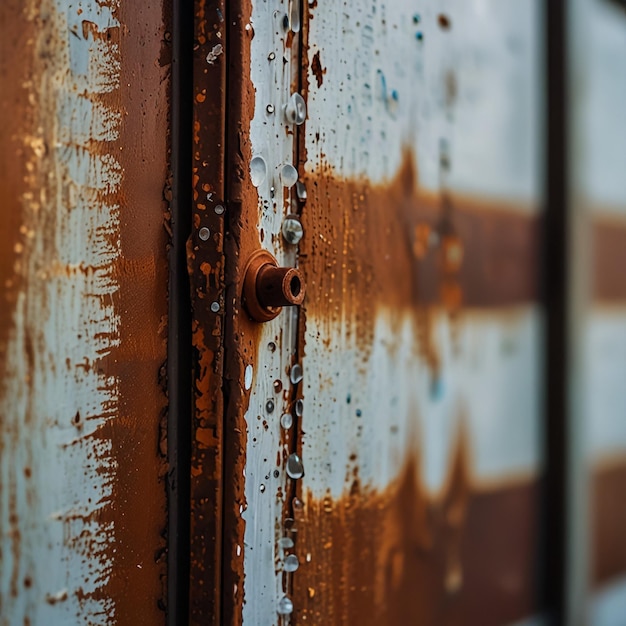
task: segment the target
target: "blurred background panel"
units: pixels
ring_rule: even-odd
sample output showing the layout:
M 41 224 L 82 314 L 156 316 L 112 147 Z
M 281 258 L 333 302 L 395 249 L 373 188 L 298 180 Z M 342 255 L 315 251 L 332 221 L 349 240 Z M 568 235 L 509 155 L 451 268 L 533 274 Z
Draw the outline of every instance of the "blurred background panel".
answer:
M 571 0 L 569 56 L 570 70 L 570 195 L 571 229 L 570 266 L 571 298 L 570 303 L 572 359 L 571 363 L 570 416 L 572 427 L 571 487 L 572 491 L 570 564 L 577 572 L 570 590 L 570 623 L 588 623 L 600 626 L 617 626 L 626 620 L 626 389 L 626 67 L 626 4 L 615 0 Z

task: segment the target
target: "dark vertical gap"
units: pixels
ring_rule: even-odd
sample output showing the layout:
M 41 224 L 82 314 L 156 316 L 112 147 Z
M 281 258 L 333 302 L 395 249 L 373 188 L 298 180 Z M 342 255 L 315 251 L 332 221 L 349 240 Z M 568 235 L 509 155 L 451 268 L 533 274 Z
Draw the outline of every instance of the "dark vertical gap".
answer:
M 543 261 L 542 266 L 544 274 L 543 293 L 546 316 L 546 376 L 546 479 L 543 503 L 545 519 L 543 540 L 544 566 L 542 574 L 543 590 L 542 606 L 546 607 L 550 624 L 564 624 L 567 576 L 566 560 L 568 499 L 567 495 L 568 431 L 567 389 L 568 383 L 567 307 L 568 297 L 567 266 L 568 242 L 568 125 L 567 0 L 544 0 L 545 22 L 544 39 L 546 63 L 545 86 L 546 157 L 545 168 L 546 177 L 545 196 Z
M 172 0 L 172 43 L 173 49 L 171 87 L 171 162 L 172 184 L 171 219 L 172 238 L 169 253 L 169 296 L 168 361 L 167 366 L 169 409 L 168 416 L 168 541 L 167 626 L 179 626 L 188 623 L 189 597 L 190 509 L 190 468 L 192 397 L 191 311 L 189 280 L 186 264 L 186 242 L 191 229 L 192 147 L 193 60 L 192 56 L 194 19 L 193 0 Z

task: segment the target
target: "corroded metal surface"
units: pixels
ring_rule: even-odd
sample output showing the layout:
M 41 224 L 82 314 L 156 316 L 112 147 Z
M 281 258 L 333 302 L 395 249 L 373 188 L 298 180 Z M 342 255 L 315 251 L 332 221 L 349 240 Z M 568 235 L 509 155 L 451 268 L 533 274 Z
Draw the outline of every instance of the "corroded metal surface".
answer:
M 537 302 L 540 183 L 538 3 L 426 3 L 418 11 L 402 1 L 386 7 L 363 1 L 342 7 L 312 3 L 297 16 L 297 3 L 255 3 L 235 16 L 241 47 L 232 55 L 252 80 L 235 91 L 237 129 L 229 129 L 233 177 L 230 182 L 232 231 L 226 236 L 227 280 L 234 305 L 232 334 L 235 350 L 226 356 L 228 388 L 226 472 L 234 484 L 224 498 L 234 509 L 227 513 L 225 604 L 232 603 L 234 623 L 377 623 L 439 619 L 441 623 L 502 623 L 528 617 L 538 610 L 536 587 L 541 446 L 541 314 Z M 300 212 L 304 232 L 297 259 L 308 287 L 297 336 L 294 315 L 286 310 L 262 328 L 250 322 L 240 308 L 241 273 L 252 250 L 263 246 L 288 265 L 297 256 L 281 237 L 283 218 Z M 307 119 L 298 131 L 291 96 L 298 88 L 306 103 Z M 287 197 L 281 173 L 293 162 L 299 179 Z M 299 34 L 305 41 L 299 61 L 296 55 Z M 489 527 L 491 543 L 482 534 Z
M 44 2 L 5 2 L 0 9 L 2 94 L 0 98 L 4 123 L 1 136 L 3 211 L 1 274 L 3 291 L 1 352 L 2 388 L 0 399 L 0 623 L 5 624 L 157 624 L 163 622 L 165 500 L 163 443 L 158 439 L 166 401 L 158 379 L 165 357 L 166 273 L 163 189 L 166 175 L 167 71 L 160 63 L 163 32 L 161 3 L 110 2 L 49 0 Z
M 228 30 L 225 3 L 199 1 L 194 3 L 195 15 L 193 74 L 193 111 L 192 180 L 193 189 L 192 230 L 188 243 L 188 265 L 191 283 L 193 362 L 194 367 L 191 470 L 190 621 L 194 624 L 220 623 L 222 539 L 223 423 L 224 406 L 222 393 L 224 308 L 226 304 L 224 288 L 224 223 L 227 218 L 227 208 L 225 200 L 225 144 L 226 50 Z

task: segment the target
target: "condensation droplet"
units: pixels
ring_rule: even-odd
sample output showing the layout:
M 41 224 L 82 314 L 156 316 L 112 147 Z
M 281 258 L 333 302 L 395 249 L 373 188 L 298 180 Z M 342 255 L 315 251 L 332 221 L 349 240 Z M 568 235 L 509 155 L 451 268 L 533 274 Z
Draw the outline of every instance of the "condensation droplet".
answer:
M 296 453 L 292 453 L 287 459 L 286 470 L 288 476 L 293 479 L 299 479 L 303 477 L 304 473 L 304 469 L 302 461 L 300 457 Z
M 250 173 L 251 179 L 253 186 L 258 187 L 265 181 L 267 174 L 267 165 L 265 159 L 261 156 L 257 156 L 251 159 L 250 166 Z
M 281 390 L 282 392 L 283 385 L 281 380 L 280 379 L 276 379 L 273 383 L 273 388 L 275 393 L 280 393 Z
M 303 236 L 303 227 L 298 217 L 293 215 L 288 215 L 283 222 L 281 231 L 284 238 L 289 244 L 295 245 L 299 243 Z
M 290 17 L 290 25 L 292 32 L 296 33 L 300 32 L 301 27 L 300 10 L 300 4 L 299 0 L 292 0 L 291 4 Z
M 253 369 L 252 365 L 248 365 L 245 370 L 244 381 L 245 389 L 248 390 L 251 388 L 253 376 Z
M 212 312 L 216 313 L 219 312 L 220 308 L 219 302 L 215 301 L 213 302 L 212 302 L 210 307 Z
M 288 102 L 285 106 L 285 117 L 288 122 L 293 124 L 300 125 L 304 123 L 306 119 L 306 104 L 303 97 L 298 92 L 292 94 Z
M 218 205 L 215 206 L 214 210 L 217 215 L 222 215 L 225 211 L 225 209 L 223 205 L 218 204 Z
M 290 371 L 290 379 L 293 384 L 297 384 L 303 379 L 303 375 L 302 368 L 300 364 L 296 363 L 292 367 Z
M 307 198 L 307 192 L 305 183 L 299 180 L 296 184 L 296 194 L 299 200 L 303 202 L 305 202 Z
M 283 537 L 278 540 L 278 544 L 280 548 L 285 549 L 290 549 L 294 547 L 294 541 L 289 537 Z
M 303 415 L 304 405 L 303 400 L 300 399 L 296 401 L 295 406 L 295 412 L 298 417 L 300 417 Z
M 266 402 L 265 408 L 267 412 L 267 413 L 271 413 L 274 411 L 275 407 L 274 401 L 272 399 L 268 399 Z
M 201 240 L 205 241 L 209 239 L 210 235 L 210 231 L 207 227 L 204 227 L 200 228 L 199 233 L 198 235 Z
M 275 53 L 274 52 L 270 52 L 268 55 L 268 59 L 269 61 L 273 61 L 276 57 Z
M 261 493 L 265 492 L 265 485 L 263 484 L 261 484 L 259 488 L 259 489 Z
M 294 532 L 296 531 L 296 527 L 295 520 L 292 518 L 285 518 L 285 519 L 283 523 L 285 530 L 289 532 Z
M 298 173 L 296 168 L 291 164 L 285 164 L 282 168 L 280 174 L 282 183 L 284 187 L 290 188 L 297 182 L 298 178 Z
M 269 103 L 266 107 L 266 112 L 269 114 L 273 114 L 275 110 L 274 105 L 270 104 Z
M 277 613 L 280 615 L 290 615 L 293 611 L 293 602 L 288 596 L 284 596 L 279 599 L 277 607 Z
M 297 511 L 301 511 L 304 510 L 304 503 L 300 498 L 296 497 L 292 500 L 292 505 L 293 509 Z
M 289 413 L 285 413 L 281 416 L 280 421 L 280 423 L 283 429 L 290 429 L 293 424 L 293 418 L 291 414 Z
M 294 554 L 289 554 L 285 559 L 283 568 L 285 572 L 296 572 L 299 567 L 299 562 L 298 557 Z
M 276 350 L 276 344 L 273 342 L 269 342 L 268 344 L 268 348 L 270 352 L 275 352 Z

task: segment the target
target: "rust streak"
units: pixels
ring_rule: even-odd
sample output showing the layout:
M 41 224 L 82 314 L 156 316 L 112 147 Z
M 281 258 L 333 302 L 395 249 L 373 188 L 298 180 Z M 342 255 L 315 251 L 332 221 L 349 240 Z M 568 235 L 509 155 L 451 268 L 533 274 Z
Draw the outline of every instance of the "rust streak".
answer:
M 302 566 L 294 576 L 295 624 L 437 624 L 443 626 L 496 626 L 533 614 L 537 609 L 535 571 L 538 565 L 538 517 L 539 485 L 536 480 L 484 492 L 471 485 L 465 435 L 460 434 L 446 485 L 437 497 L 427 496 L 420 484 L 418 458 L 409 458 L 399 477 L 383 491 L 375 491 L 359 483 L 357 462 L 351 468 L 351 482 L 342 498 L 315 500 L 309 495 L 297 521 L 298 552 Z

